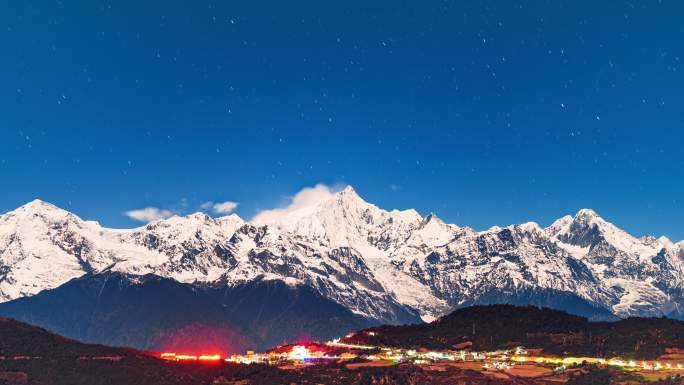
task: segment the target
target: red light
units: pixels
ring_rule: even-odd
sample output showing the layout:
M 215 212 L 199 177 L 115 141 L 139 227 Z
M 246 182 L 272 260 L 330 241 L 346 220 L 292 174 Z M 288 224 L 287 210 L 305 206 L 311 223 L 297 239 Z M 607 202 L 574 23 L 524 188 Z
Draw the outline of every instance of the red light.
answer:
M 201 355 L 197 358 L 201 361 L 217 361 L 221 360 L 221 356 L 219 355 Z
M 193 361 L 214 362 L 222 360 L 222 356 L 218 354 L 206 354 L 198 355 L 178 354 L 171 352 L 165 352 L 160 354 L 160 358 L 163 359 L 173 361 Z

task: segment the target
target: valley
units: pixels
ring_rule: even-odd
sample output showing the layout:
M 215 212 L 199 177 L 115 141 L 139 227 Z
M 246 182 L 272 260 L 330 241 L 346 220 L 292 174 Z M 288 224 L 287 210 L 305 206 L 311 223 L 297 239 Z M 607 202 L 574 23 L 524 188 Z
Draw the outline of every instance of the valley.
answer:
M 360 383 L 409 384 L 509 384 L 532 385 L 569 384 L 614 384 L 633 385 L 650 384 L 671 385 L 684 383 L 684 343 L 678 340 L 662 343 L 662 353 L 639 351 L 640 335 L 632 335 L 625 345 L 624 336 L 616 334 L 605 335 L 603 339 L 616 348 L 601 356 L 574 355 L 570 352 L 562 352 L 535 336 L 513 339 L 508 336 L 490 335 L 499 348 L 482 350 L 477 339 L 462 335 L 458 328 L 451 329 L 451 339 L 462 341 L 457 345 L 442 349 L 426 348 L 431 344 L 425 334 L 413 333 L 410 328 L 403 331 L 403 336 L 412 342 L 412 347 L 389 346 L 385 343 L 361 344 L 354 341 L 373 339 L 383 342 L 382 329 L 387 327 L 360 330 L 328 342 L 301 341 L 271 348 L 261 353 L 252 351 L 241 354 L 222 355 L 215 350 L 194 348 L 193 353 L 153 352 L 86 344 L 60 337 L 44 330 L 8 319 L 0 319 L 0 383 L 13 385 L 65 383 L 74 384 L 105 384 L 109 383 L 198 385 L 203 384 L 356 384 Z M 448 316 L 470 322 L 473 314 L 481 318 L 482 330 L 489 330 L 501 322 L 509 322 L 513 325 L 528 325 L 547 316 L 550 311 L 562 320 L 551 335 L 572 334 L 577 331 L 565 322 L 575 317 L 548 309 L 485 306 L 480 308 L 465 308 Z M 640 329 L 652 324 L 654 320 L 639 319 L 631 327 Z M 684 322 L 675 321 L 673 333 L 680 333 L 684 326 Z M 431 326 L 437 327 L 440 320 L 436 320 Z M 511 312 L 517 312 L 516 318 L 511 318 Z M 550 333 L 541 327 L 539 333 Z

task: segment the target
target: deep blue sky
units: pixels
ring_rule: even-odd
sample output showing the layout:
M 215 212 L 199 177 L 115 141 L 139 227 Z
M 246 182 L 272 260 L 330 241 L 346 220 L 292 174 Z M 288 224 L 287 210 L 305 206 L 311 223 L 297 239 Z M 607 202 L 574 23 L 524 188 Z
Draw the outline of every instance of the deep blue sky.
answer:
M 414 207 L 423 214 L 433 211 L 447 221 L 479 228 L 533 220 L 545 225 L 560 216 L 587 206 L 634 234 L 667 235 L 675 240 L 684 239 L 684 66 L 684 4 L 680 1 L 451 1 L 300 1 L 122 1 L 83 1 L 5 1 L 0 17 L 0 213 L 38 197 L 109 226 L 134 226 L 122 212 L 148 206 L 191 212 L 207 200 L 240 202 L 237 213 L 248 219 L 258 210 L 275 206 L 300 189 L 317 183 L 352 184 L 365 199 L 387 209 Z

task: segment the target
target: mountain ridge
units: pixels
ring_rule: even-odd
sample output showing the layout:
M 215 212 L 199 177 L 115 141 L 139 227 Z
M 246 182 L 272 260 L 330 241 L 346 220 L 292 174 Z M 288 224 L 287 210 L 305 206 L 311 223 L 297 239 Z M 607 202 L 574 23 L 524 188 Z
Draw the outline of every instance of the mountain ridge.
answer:
M 554 306 L 548 292 L 556 292 L 574 296 L 590 305 L 622 317 L 634 315 L 652 316 L 667 315 L 679 317 L 683 314 L 684 292 L 684 242 L 673 243 L 666 238 L 634 237 L 602 218 L 591 209 L 582 209 L 573 216 L 565 215 L 544 229 L 533 221 L 480 231 L 446 223 L 433 213 L 422 216 L 412 209 L 387 211 L 365 201 L 350 186 L 316 203 L 280 214 L 262 223 L 251 223 L 234 214 L 216 218 L 200 213 L 158 220 L 134 229 L 108 229 L 38 199 L 0 216 L 0 302 L 35 295 L 42 290 L 55 288 L 74 278 L 108 270 L 138 275 L 153 274 L 183 282 L 221 284 L 230 287 L 263 278 L 305 285 L 362 317 L 390 323 L 400 322 L 401 314 L 417 312 L 425 320 L 429 321 L 455 308 L 499 298 L 507 298 L 515 303 L 519 300 L 535 300 L 546 306 Z

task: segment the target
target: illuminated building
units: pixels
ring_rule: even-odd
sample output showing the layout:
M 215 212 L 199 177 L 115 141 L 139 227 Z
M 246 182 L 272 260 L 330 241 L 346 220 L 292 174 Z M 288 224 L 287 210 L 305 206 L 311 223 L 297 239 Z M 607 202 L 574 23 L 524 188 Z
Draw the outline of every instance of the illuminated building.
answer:
M 287 355 L 290 359 L 303 361 L 311 357 L 310 353 L 307 347 L 302 345 L 296 345 L 298 346 L 293 346 L 291 352 Z

